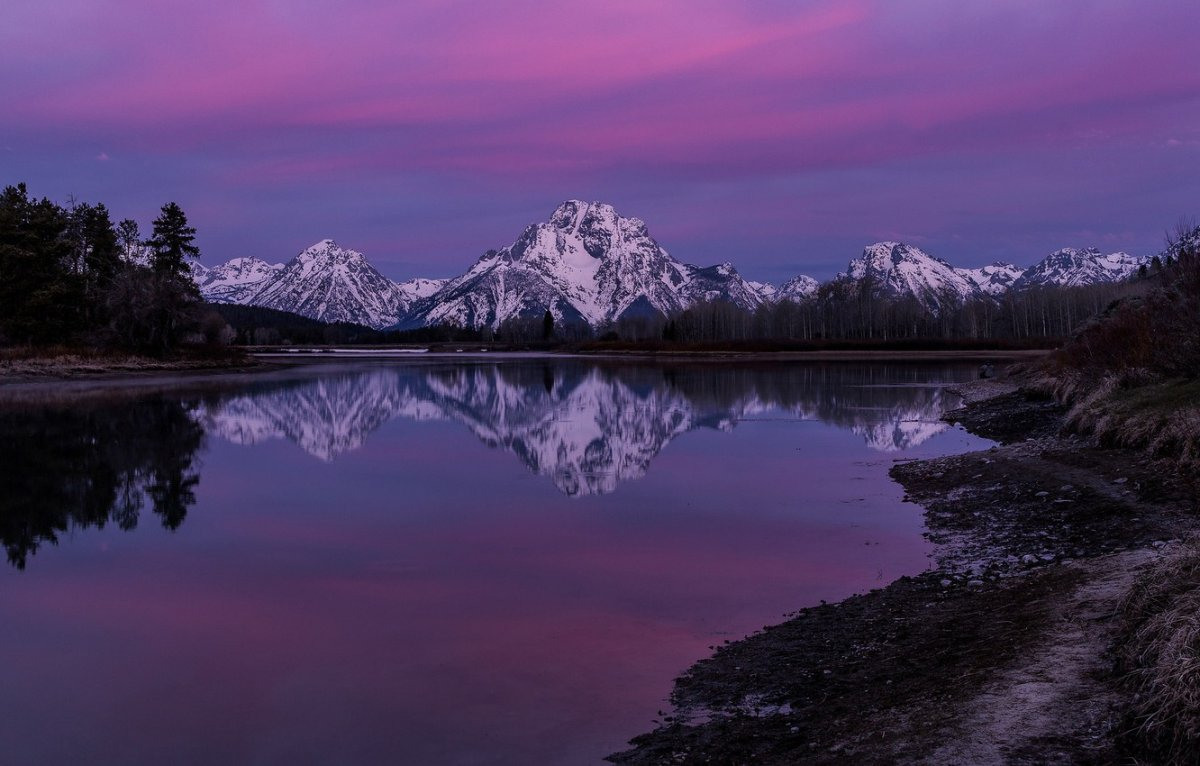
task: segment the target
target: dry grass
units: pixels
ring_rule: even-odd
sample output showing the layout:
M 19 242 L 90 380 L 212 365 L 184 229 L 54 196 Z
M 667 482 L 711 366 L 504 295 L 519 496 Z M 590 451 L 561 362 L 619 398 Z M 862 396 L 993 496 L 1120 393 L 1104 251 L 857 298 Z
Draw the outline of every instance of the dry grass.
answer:
M 199 347 L 185 349 L 170 357 L 152 357 L 116 351 L 61 346 L 41 348 L 20 347 L 0 349 L 0 382 L 86 377 L 116 373 L 159 372 L 214 368 L 246 363 L 240 350 L 221 347 L 211 349 Z
M 1102 445 L 1136 449 L 1177 464 L 1180 469 L 1200 476 L 1200 378 L 1167 378 L 1144 367 L 1131 367 L 1109 372 L 1071 367 L 1056 355 L 1038 361 L 1009 368 L 1025 389 L 1049 397 L 1070 406 L 1064 427 L 1071 432 L 1095 435 Z
M 1067 417 L 1067 427 L 1079 432 L 1095 434 L 1103 445 L 1142 449 L 1157 457 L 1169 458 L 1184 467 L 1194 469 L 1200 466 L 1200 380 L 1175 380 L 1148 382 L 1134 370 L 1121 375 L 1108 376 L 1088 392 L 1078 396 Z
M 1140 577 L 1122 603 L 1123 637 L 1118 648 L 1118 668 L 1124 671 L 1132 692 L 1132 699 L 1127 715 L 1123 742 L 1136 756 L 1167 764 L 1194 764 L 1200 756 L 1200 546 L 1194 540 L 1181 545 Z
M 1200 256 L 1189 243 L 1200 241 L 1200 227 L 1180 239 L 1172 249 L 1176 257 L 1145 283 L 1145 293 L 1119 300 L 1081 327 L 1062 349 L 1024 370 L 1028 386 L 1071 406 L 1066 427 L 1079 432 L 1095 434 L 1103 444 L 1144 449 L 1156 456 L 1175 460 L 1187 471 L 1200 467 Z

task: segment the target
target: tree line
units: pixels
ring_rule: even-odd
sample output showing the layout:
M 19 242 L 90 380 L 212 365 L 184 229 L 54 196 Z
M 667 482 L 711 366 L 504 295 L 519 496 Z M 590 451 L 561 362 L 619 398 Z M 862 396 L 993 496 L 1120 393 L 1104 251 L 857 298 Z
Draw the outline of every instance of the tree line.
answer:
M 1167 265 L 1146 269 L 1129 281 L 1081 286 L 1044 286 L 1009 292 L 997 298 L 984 297 L 963 301 L 947 295 L 934 310 L 913 296 L 888 297 L 869 284 L 838 280 L 822 285 L 812 297 L 802 301 L 783 300 L 748 309 L 720 300 L 696 304 L 665 317 L 641 317 L 619 320 L 597 332 L 601 338 L 686 344 L 711 342 L 798 341 L 802 342 L 847 341 L 887 343 L 924 340 L 976 342 L 993 341 L 1026 345 L 1051 345 L 1071 335 L 1081 324 L 1121 298 L 1143 294 Z
M 138 224 L 129 218 L 114 224 L 106 205 L 72 201 L 65 205 L 31 197 L 24 183 L 0 191 L 0 345 L 46 346 L 83 344 L 161 354 L 169 352 L 198 330 L 204 305 L 191 274 L 189 262 L 200 254 L 194 243 L 196 233 L 182 209 L 173 201 L 162 206 L 150 236 L 142 240 Z

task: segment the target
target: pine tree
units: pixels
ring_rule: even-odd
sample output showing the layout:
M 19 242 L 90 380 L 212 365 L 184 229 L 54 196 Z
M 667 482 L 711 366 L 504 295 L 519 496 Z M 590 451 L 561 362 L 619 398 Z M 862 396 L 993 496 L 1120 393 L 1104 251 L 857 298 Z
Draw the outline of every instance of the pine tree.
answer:
M 152 266 L 156 273 L 179 276 L 185 276 L 191 273 L 186 258 L 195 258 L 199 256 L 199 250 L 194 243 L 196 230 L 188 224 L 186 215 L 176 203 L 172 202 L 162 206 L 160 215 L 153 223 L 153 234 L 148 243 L 152 251 Z
M 548 310 L 545 311 L 542 322 L 542 336 L 543 340 L 548 340 L 552 338 L 554 331 L 554 319 L 552 313 Z
M 195 229 L 188 224 L 186 216 L 180 207 L 173 202 L 163 205 L 160 216 L 153 222 L 153 233 L 148 243 L 151 250 L 151 276 L 143 318 L 129 323 L 144 332 L 144 343 L 147 348 L 158 353 L 166 353 L 173 349 L 198 322 L 202 301 L 198 290 L 191 277 L 191 271 L 186 259 L 197 257 L 200 250 L 194 245 Z
M 0 342 L 35 343 L 66 342 L 79 329 L 82 305 L 81 278 L 71 270 L 72 249 L 67 237 L 68 217 L 62 208 L 47 199 L 30 200 L 25 184 L 6 187 L 0 194 Z
M 102 285 L 110 281 L 121 262 L 117 234 L 105 205 L 101 203 L 93 206 L 85 206 L 81 229 L 86 247 L 85 268 L 94 282 Z

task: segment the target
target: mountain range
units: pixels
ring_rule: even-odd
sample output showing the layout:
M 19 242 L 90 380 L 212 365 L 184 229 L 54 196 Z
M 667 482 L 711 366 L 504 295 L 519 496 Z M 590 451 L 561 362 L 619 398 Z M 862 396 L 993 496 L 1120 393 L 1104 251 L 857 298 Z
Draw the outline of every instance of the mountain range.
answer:
M 666 315 L 702 301 L 725 300 L 746 309 L 781 300 L 804 301 L 818 293 L 820 282 L 802 274 L 778 286 L 744 279 L 730 262 L 702 268 L 674 258 L 653 238 L 642 219 L 621 216 L 610 204 L 570 200 L 560 205 L 546 222 L 531 224 L 506 248 L 488 251 L 458 278 L 392 281 L 375 269 L 363 254 L 326 239 L 306 249 L 286 264 L 271 264 L 253 257 L 236 258 L 210 269 L 194 263 L 194 277 L 205 300 L 280 309 L 327 322 L 352 322 L 378 328 L 408 328 L 447 323 L 470 327 L 497 327 L 506 320 L 522 317 L 539 318 L 548 310 L 559 323 L 585 322 L 595 327 L 624 318 Z M 912 297 L 933 313 L 970 299 L 997 299 L 1009 291 L 1056 285 L 1077 286 L 1124 280 L 1149 260 L 1118 252 L 1105 255 L 1095 249 L 1061 248 L 1028 269 L 1001 262 L 975 269 L 956 268 L 914 246 L 898 242 L 879 242 L 866 247 L 831 284 L 890 298 Z

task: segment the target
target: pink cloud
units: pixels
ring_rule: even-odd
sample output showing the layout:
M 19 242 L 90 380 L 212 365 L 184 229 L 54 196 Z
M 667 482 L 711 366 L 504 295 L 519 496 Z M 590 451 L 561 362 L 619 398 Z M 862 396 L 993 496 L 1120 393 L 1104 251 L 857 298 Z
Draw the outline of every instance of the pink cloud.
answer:
M 840 220 L 842 238 L 866 236 L 862 217 L 905 213 L 905 220 L 872 220 L 874 228 L 940 235 L 956 219 L 946 208 L 979 173 L 992 196 L 978 195 L 977 210 L 1019 208 L 1028 186 L 1060 189 L 1050 209 L 1066 212 L 1079 203 L 1057 179 L 1037 172 L 1044 152 L 1072 153 L 1068 177 L 1089 176 L 1093 186 L 1120 171 L 1122 184 L 1159 189 L 1154 205 L 1167 207 L 1176 169 L 1195 148 L 1200 109 L 1200 71 L 1192 60 L 1192 31 L 1200 25 L 1200 5 L 1103 2 L 964 4 L 950 0 L 815 2 L 672 0 L 660 3 L 519 0 L 511 3 L 359 2 L 145 3 L 13 0 L 0 33 L 7 60 L 0 87 L 9 116 L 2 139 L 24 160 L 13 172 L 57 172 L 72 182 L 62 193 L 78 193 L 76 156 L 95 168 L 95 188 L 151 188 L 209 198 L 336 186 L 339 194 L 378 194 L 431 181 L 448 210 L 482 188 L 529 200 L 511 235 L 534 213 L 568 196 L 616 195 L 652 205 L 685 192 L 721 209 L 736 208 L 786 233 L 798 220 L 823 230 Z M 904 183 L 941 181 L 924 202 L 893 203 L 890 182 L 863 189 L 863 173 Z M 1062 227 L 1061 232 L 1087 230 L 1110 219 L 1116 208 Z M 830 207 L 828 216 L 796 212 L 812 200 Z M 427 241 L 439 233 L 409 226 L 402 235 Z M 974 168 L 969 176 L 949 179 L 945 163 Z M 101 145 L 121 163 L 91 163 Z M 799 179 L 791 189 L 765 191 L 779 179 Z M 1018 166 L 1035 174 L 1017 180 L 1005 169 Z M 471 253 L 506 243 L 479 239 Z M 150 184 L 145 168 L 170 170 Z M 1166 220 L 1188 210 L 1163 210 Z

